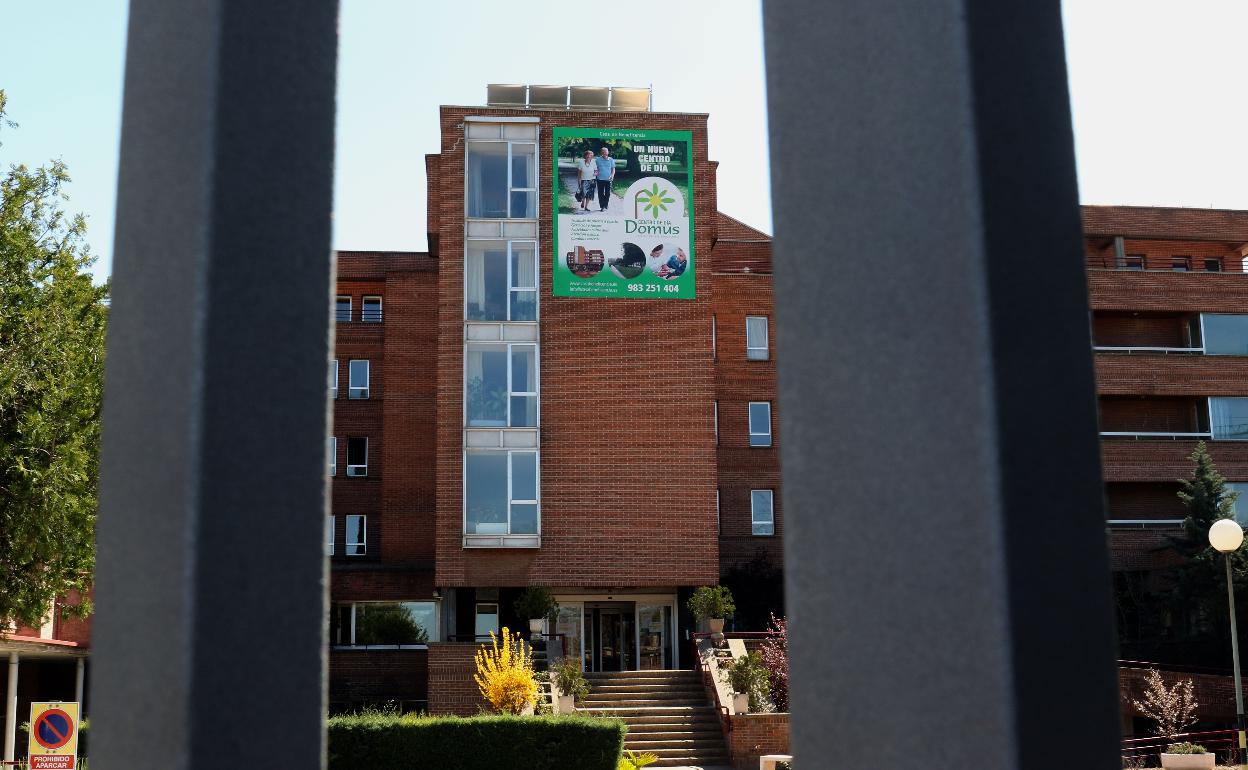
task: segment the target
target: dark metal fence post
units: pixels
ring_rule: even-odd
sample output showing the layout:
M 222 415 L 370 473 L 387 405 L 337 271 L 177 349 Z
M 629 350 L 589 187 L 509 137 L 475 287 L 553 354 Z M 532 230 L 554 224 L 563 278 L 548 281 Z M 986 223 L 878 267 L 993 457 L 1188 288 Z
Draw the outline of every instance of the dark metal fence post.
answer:
M 132 0 L 128 41 L 114 279 L 106 383 L 96 619 L 94 629 L 92 765 L 94 770 L 245 767 L 315 768 L 324 766 L 326 580 L 322 538 L 326 501 L 326 390 L 332 263 L 330 241 L 337 5 L 336 0 Z
M 1116 682 L 1085 286 L 1059 3 L 986 0 L 766 0 L 765 15 L 774 210 L 780 388 L 795 754 L 801 764 L 822 767 L 1118 767 Z

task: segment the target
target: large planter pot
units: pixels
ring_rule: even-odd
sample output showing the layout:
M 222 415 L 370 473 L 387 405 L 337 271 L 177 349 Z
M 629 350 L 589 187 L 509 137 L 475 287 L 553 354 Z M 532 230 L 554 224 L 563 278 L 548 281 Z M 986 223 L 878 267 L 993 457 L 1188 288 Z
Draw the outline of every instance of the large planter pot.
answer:
M 738 693 L 733 692 L 733 714 L 745 714 L 749 713 L 749 698 L 748 694 Z
M 1214 753 L 1198 754 L 1179 754 L 1161 753 L 1161 760 L 1162 768 L 1177 770 L 1212 770 L 1215 766 L 1215 757 Z
M 540 619 L 530 619 L 528 622 L 531 634 L 535 636 L 541 633 L 544 620 L 539 618 Z
M 557 694 L 555 698 L 556 713 L 565 715 L 574 713 L 575 709 L 575 699 L 573 695 L 569 695 Z
M 725 619 L 721 618 L 711 618 L 707 620 L 709 632 L 715 634 L 722 634 L 725 623 Z
M 523 708 L 521 712 L 521 716 L 533 716 L 535 713 L 535 703 L 529 703 Z

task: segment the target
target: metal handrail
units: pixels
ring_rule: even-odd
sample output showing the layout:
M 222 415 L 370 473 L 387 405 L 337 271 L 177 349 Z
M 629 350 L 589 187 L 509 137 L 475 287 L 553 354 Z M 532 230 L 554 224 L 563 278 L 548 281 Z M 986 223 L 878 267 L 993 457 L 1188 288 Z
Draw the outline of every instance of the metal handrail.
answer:
M 1100 431 L 1100 437 L 1121 438 L 1148 439 L 1170 439 L 1175 440 L 1195 438 L 1212 438 L 1213 434 L 1209 431 L 1197 432 L 1161 432 L 1139 431 Z
M 1129 353 L 1140 352 L 1144 353 L 1183 354 L 1205 354 L 1205 347 L 1176 347 L 1154 346 L 1116 346 L 1094 345 L 1093 349 L 1097 352 L 1110 352 Z
M 699 671 L 702 675 L 704 688 L 709 686 L 725 738 L 733 731 L 730 708 L 724 705 L 720 699 L 718 690 L 713 679 L 713 674 L 706 662 L 702 660 L 698 647 L 698 639 L 712 637 L 712 634 L 704 632 L 696 632 L 690 635 L 690 642 L 694 657 Z

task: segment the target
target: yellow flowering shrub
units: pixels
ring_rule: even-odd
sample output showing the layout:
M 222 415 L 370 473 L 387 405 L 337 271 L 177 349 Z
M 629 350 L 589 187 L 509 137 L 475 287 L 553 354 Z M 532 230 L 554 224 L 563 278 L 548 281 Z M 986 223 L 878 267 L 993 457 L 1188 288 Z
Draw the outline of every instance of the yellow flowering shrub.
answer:
M 498 638 L 491 632 L 491 645 L 482 644 L 475 655 L 476 671 L 474 678 L 484 699 L 500 713 L 521 714 L 527 706 L 536 704 L 538 687 L 532 666 L 532 654 L 518 633 L 513 635 L 505 626 L 502 630 L 501 646 Z

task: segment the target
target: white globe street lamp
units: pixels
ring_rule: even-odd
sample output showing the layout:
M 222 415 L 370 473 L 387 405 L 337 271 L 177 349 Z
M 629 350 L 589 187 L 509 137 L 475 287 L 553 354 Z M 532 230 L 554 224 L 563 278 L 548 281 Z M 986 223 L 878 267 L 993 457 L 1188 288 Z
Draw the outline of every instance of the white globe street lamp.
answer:
M 1216 521 L 1209 529 L 1208 536 L 1211 546 L 1224 554 L 1227 581 L 1233 661 L 1234 683 L 1237 713 L 1238 745 L 1241 752 L 1248 748 L 1248 736 L 1245 731 L 1245 721 L 1237 635 L 1235 606 L 1230 559 L 1230 555 L 1242 545 L 1245 533 L 1239 523 L 1232 517 Z

